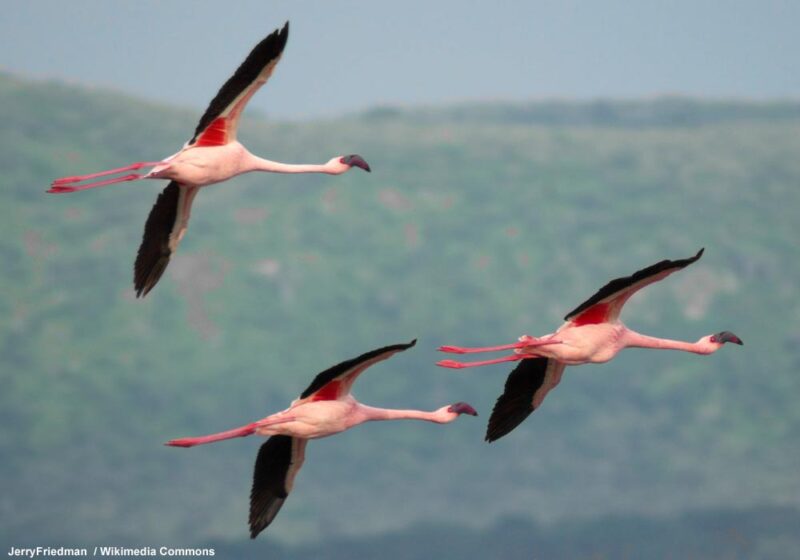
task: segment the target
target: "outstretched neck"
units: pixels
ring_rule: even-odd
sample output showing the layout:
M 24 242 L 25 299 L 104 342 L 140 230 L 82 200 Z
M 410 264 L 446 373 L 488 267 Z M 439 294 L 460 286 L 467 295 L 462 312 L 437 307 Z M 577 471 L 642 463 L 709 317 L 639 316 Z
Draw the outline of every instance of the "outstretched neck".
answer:
M 329 162 L 325 164 L 290 164 L 273 161 L 258 157 L 248 153 L 249 164 L 248 166 L 250 171 L 260 171 L 276 173 L 316 173 L 337 174 L 339 171 L 332 166 Z
M 448 422 L 450 418 L 445 416 L 441 410 L 428 412 L 428 411 L 413 410 L 391 409 L 378 408 L 361 405 L 361 410 L 365 417 L 365 421 L 372 421 L 395 420 L 409 419 L 426 421 L 438 423 L 444 423 Z
M 641 334 L 634 331 L 628 330 L 625 337 L 625 347 L 636 347 L 658 349 L 664 349 L 684 351 L 699 354 L 710 354 L 714 350 L 700 341 L 694 342 L 690 342 L 675 340 L 653 337 Z

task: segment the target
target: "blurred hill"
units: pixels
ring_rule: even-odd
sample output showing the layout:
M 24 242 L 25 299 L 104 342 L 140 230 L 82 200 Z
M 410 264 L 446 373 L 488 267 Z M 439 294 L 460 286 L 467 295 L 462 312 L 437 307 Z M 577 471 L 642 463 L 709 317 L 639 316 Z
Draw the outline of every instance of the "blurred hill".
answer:
M 800 203 L 800 104 L 699 101 L 674 97 L 645 101 L 466 106 L 416 109 L 383 108 L 337 120 L 303 124 L 273 123 L 247 114 L 238 136 L 253 153 L 288 162 L 323 162 L 337 154 L 361 153 L 374 171 L 327 177 L 250 175 L 204 190 L 195 203 L 189 231 L 160 285 L 143 301 L 133 299 L 132 264 L 147 214 L 163 184 L 148 181 L 60 196 L 43 194 L 52 179 L 170 155 L 186 141 L 199 115 L 111 93 L 0 75 L 0 165 L 2 288 L 0 323 L 0 464 L 2 541 L 156 544 L 244 540 L 250 477 L 259 441 L 244 439 L 184 451 L 160 445 L 170 438 L 225 430 L 286 407 L 319 370 L 378 346 L 420 338 L 416 348 L 368 372 L 355 389 L 360 400 L 376 406 L 430 408 L 465 399 L 482 414 L 445 427 L 414 423 L 370 425 L 309 445 L 306 464 L 281 514 L 263 537 L 284 546 L 326 538 L 367 538 L 427 523 L 494 532 L 508 516 L 539 523 L 748 509 L 800 506 L 800 375 L 800 257 L 797 213 Z M 692 256 L 702 246 L 707 252 L 699 263 L 638 295 L 627 305 L 624 319 L 630 327 L 657 336 L 692 340 L 727 328 L 746 342 L 706 358 L 680 353 L 628 350 L 610 364 L 569 369 L 560 386 L 525 424 L 495 445 L 482 443 L 486 421 L 510 367 L 496 366 L 469 372 L 435 368 L 439 344 L 486 345 L 553 331 L 566 313 L 606 282 L 662 259 Z

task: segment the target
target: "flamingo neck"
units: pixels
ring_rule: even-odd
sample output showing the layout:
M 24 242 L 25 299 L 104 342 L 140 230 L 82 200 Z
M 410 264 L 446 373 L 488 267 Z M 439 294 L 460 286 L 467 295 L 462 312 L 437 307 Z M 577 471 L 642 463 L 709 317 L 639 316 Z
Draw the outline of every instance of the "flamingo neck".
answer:
M 658 349 L 663 349 L 684 351 L 699 354 L 711 354 L 715 349 L 708 346 L 701 341 L 693 342 L 689 342 L 648 336 L 632 331 L 628 330 L 625 339 L 625 347 L 636 347 Z
M 390 409 L 378 408 L 361 405 L 362 412 L 365 416 L 367 421 L 401 420 L 406 419 L 420 420 L 438 423 L 445 423 L 451 419 L 442 414 L 442 409 L 430 412 L 426 411 L 414 410 Z
M 268 160 L 249 154 L 249 170 L 256 171 L 291 174 L 298 173 L 317 173 L 336 174 L 339 172 L 328 164 L 290 164 Z

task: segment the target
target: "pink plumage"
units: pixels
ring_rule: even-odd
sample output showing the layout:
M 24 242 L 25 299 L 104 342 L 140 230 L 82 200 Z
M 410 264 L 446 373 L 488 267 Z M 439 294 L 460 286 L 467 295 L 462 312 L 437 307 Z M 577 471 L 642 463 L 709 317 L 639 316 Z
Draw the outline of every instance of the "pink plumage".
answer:
M 287 41 L 289 26 L 287 21 L 285 26 L 269 35 L 255 47 L 229 80 L 223 85 L 201 118 L 193 137 L 176 153 L 162 160 L 134 163 L 130 165 L 91 174 L 54 179 L 48 193 L 69 193 L 124 182 L 146 179 L 160 179 L 171 181 L 158 198 L 146 222 L 143 237 L 134 266 L 134 286 L 137 297 L 143 297 L 156 285 L 187 230 L 193 199 L 200 188 L 225 181 L 240 174 L 256 171 L 279 173 L 321 173 L 337 175 L 356 167 L 370 172 L 370 167 L 363 158 L 355 154 L 334 157 L 324 164 L 289 164 L 272 161 L 255 156 L 237 141 L 238 122 L 245 106 L 258 89 L 268 81 L 281 57 Z M 132 173 L 92 182 L 86 181 L 150 167 L 148 174 Z
M 303 462 L 307 440 L 326 437 L 341 432 L 368 421 L 412 419 L 444 424 L 452 422 L 462 414 L 477 416 L 475 410 L 468 404 L 460 402 L 445 406 L 433 411 L 399 410 L 370 407 L 357 402 L 349 392 L 358 375 L 371 366 L 415 345 L 416 341 L 405 344 L 398 344 L 377 349 L 336 365 L 318 374 L 312 383 L 287 409 L 241 427 L 211 435 L 171 440 L 166 445 L 177 447 L 191 447 L 223 440 L 252 435 L 268 436 L 269 440 L 263 444 L 256 462 L 251 498 L 250 517 L 251 539 L 255 537 L 271 523 L 291 490 L 294 479 Z
M 460 362 L 453 360 L 441 360 L 437 365 L 450 368 L 474 367 L 512 361 L 523 361 L 509 374 L 503 394 L 499 397 L 489 421 L 486 440 L 491 442 L 509 433 L 542 403 L 547 393 L 558 384 L 566 366 L 610 361 L 622 349 L 630 347 L 679 350 L 699 354 L 710 354 L 717 351 L 727 342 L 743 344 L 737 336 L 727 331 L 702 337 L 696 342 L 687 342 L 647 336 L 627 328 L 618 318 L 625 302 L 637 291 L 697 261 L 703 254 L 702 248 L 694 257 L 678 260 L 663 260 L 631 275 L 612 280 L 585 302 L 566 315 L 564 324 L 555 332 L 537 338 L 525 335 L 514 343 L 496 346 L 473 348 L 443 346 L 438 349 L 444 352 L 463 354 L 508 350 L 513 350 L 512 354 L 500 358 L 470 362 Z

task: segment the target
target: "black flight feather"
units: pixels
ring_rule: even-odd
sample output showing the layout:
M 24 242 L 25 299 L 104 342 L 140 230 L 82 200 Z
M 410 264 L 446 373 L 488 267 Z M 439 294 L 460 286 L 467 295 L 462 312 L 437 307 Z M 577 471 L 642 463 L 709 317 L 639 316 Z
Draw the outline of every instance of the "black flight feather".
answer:
M 527 418 L 534 411 L 533 402 L 534 393 L 542 387 L 550 358 L 528 358 L 522 360 L 509 375 L 506 381 L 503 394 L 497 399 L 488 424 L 485 438 L 486 442 L 492 442 L 508 434 Z
M 167 266 L 172 252 L 169 246 L 169 239 L 176 221 L 180 191 L 179 184 L 172 180 L 159 195 L 146 221 L 142 241 L 138 251 L 134 266 L 134 285 L 137 297 L 144 297 L 156 285 Z
M 614 294 L 620 292 L 633 285 L 647 278 L 668 270 L 679 270 L 695 262 L 702 256 L 704 249 L 700 249 L 694 257 L 676 260 L 663 260 L 655 264 L 636 272 L 630 276 L 618 278 L 610 281 L 595 294 L 564 317 L 567 322 L 574 317 L 597 303 Z
M 261 446 L 256 460 L 251 491 L 249 521 L 251 538 L 254 538 L 272 522 L 288 496 L 288 491 L 286 487 L 286 480 L 291 463 L 293 438 L 285 435 L 276 435 L 271 437 Z
M 406 350 L 416 344 L 416 339 L 409 343 L 392 345 L 370 351 L 359 356 L 336 365 L 318 374 L 306 390 L 301 394 L 300 398 L 303 399 L 308 397 L 323 387 L 328 383 L 363 363 L 385 354 Z
M 248 87 L 255 81 L 263 69 L 273 60 L 281 55 L 288 39 L 289 24 L 287 21 L 283 28 L 272 33 L 256 45 L 231 78 L 226 81 L 209 105 L 199 122 L 193 137 L 188 144 L 193 144 L 201 133 Z

